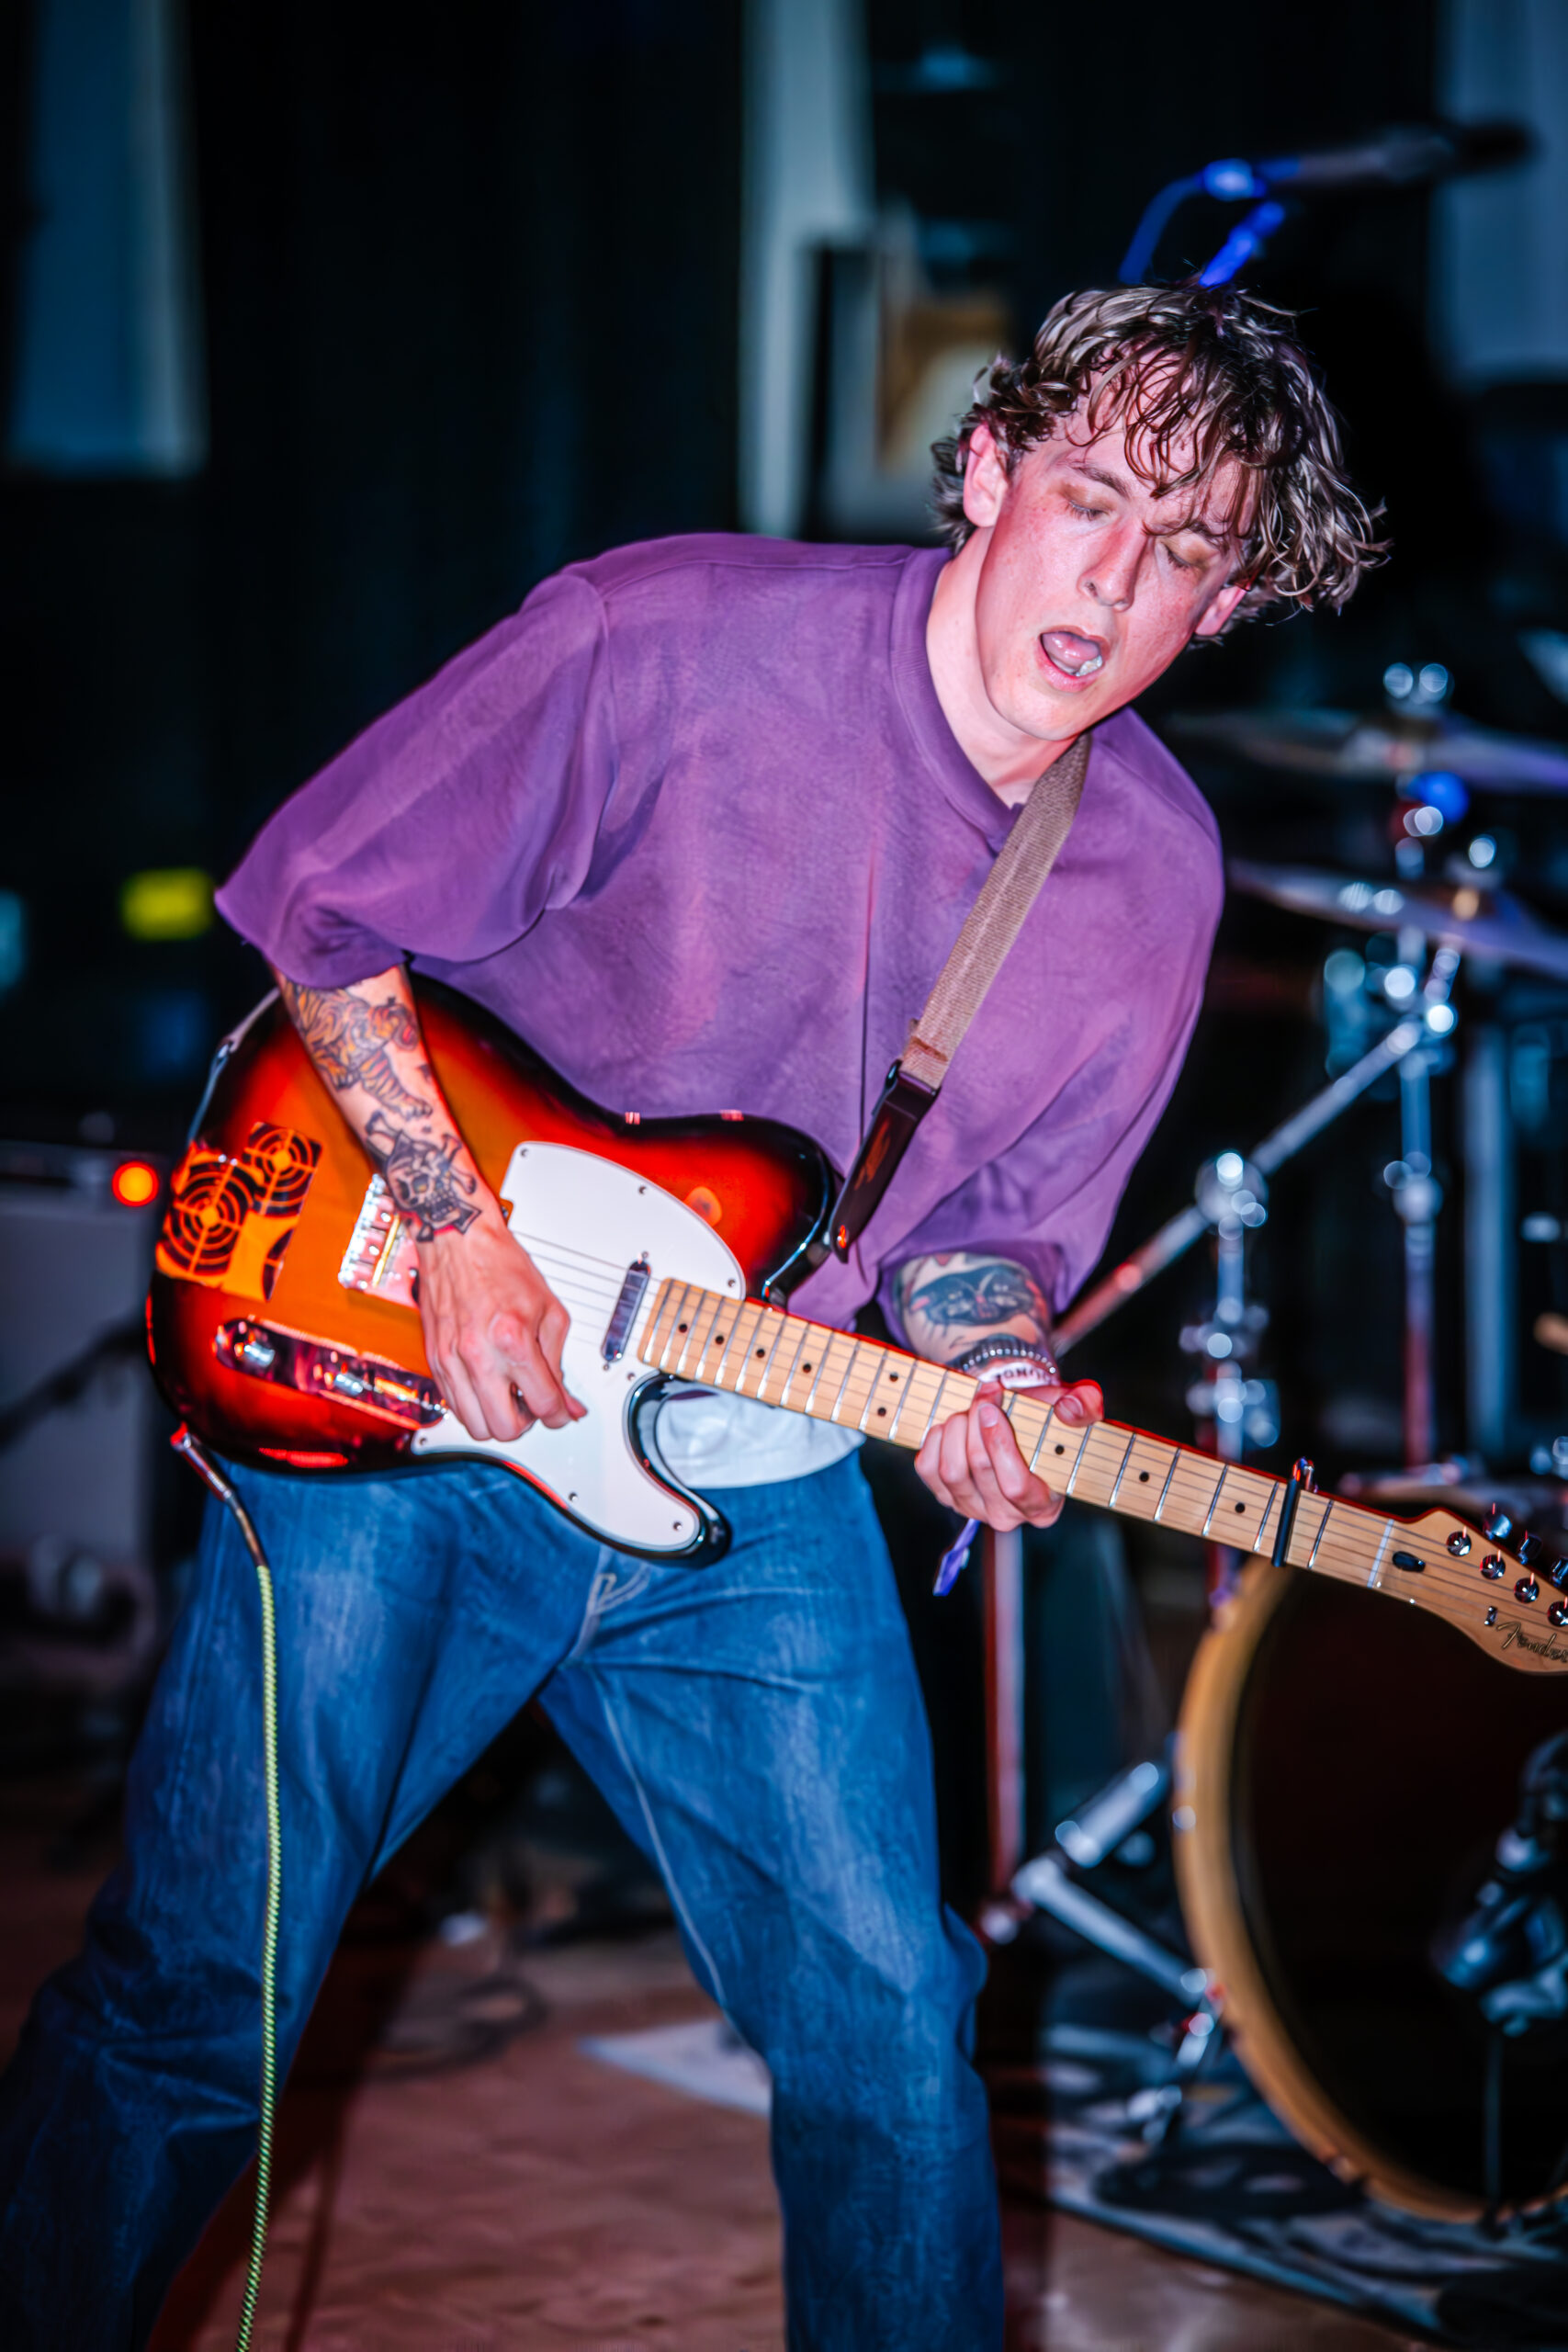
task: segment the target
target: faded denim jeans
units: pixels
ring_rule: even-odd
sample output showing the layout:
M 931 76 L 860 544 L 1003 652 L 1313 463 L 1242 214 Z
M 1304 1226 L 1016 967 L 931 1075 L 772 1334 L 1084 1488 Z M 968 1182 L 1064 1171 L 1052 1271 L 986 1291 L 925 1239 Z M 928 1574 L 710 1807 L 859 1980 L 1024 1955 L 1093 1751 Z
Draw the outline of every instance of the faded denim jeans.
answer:
M 984 2091 L 965 2055 L 979 1949 L 940 1901 L 928 1732 L 889 1561 L 854 1457 L 802 1480 L 723 1493 L 734 1546 L 708 1570 L 651 1566 L 600 1546 L 506 1472 L 473 1465 L 377 1480 L 236 1473 L 275 1569 L 278 1619 L 284 1881 L 279 1986 L 280 2063 L 291 2058 L 350 1906 L 365 1883 L 534 1692 L 663 1875 L 694 1973 L 773 2074 L 773 2159 L 782 2204 L 791 2352 L 992 2352 L 1001 2340 L 1001 2265 Z M 0 2340 L 12 2352 L 126 2352 L 145 2343 L 171 2282 L 256 2144 L 260 1956 L 265 1874 L 258 1599 L 254 1571 L 224 1510 L 209 1510 L 197 1588 L 175 1630 L 129 1778 L 124 1860 L 96 1900 L 85 1951 L 41 1989 L 0 2097 Z

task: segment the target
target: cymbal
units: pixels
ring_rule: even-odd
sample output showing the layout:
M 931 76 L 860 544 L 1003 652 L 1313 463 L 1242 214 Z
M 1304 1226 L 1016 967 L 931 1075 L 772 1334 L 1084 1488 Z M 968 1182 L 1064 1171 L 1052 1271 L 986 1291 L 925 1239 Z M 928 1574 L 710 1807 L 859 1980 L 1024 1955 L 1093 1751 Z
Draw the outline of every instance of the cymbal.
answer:
M 1294 911 L 1371 932 L 1414 928 L 1428 938 L 1466 953 L 1568 979 L 1568 936 L 1551 930 L 1521 901 L 1503 889 L 1483 890 L 1475 884 L 1374 882 L 1320 869 L 1231 860 L 1226 870 L 1236 890 Z
M 1568 793 L 1568 748 L 1472 725 L 1455 717 L 1396 713 L 1358 714 L 1337 710 L 1280 709 L 1172 716 L 1168 729 L 1178 738 L 1231 752 L 1258 763 L 1339 781 L 1400 783 L 1427 771 L 1450 771 L 1474 786 L 1524 794 Z

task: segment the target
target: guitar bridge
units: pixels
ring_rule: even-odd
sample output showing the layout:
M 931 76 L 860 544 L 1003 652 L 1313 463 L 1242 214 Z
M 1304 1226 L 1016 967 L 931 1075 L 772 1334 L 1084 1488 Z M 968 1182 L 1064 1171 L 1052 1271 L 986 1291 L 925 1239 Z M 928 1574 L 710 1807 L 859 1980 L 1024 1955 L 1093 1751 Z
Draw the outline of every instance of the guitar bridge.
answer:
M 244 1317 L 223 1323 L 214 1335 L 213 1347 L 219 1361 L 231 1371 L 305 1394 L 342 1403 L 413 1430 L 439 1423 L 446 1408 L 434 1381 L 386 1361 L 366 1357 Z
M 416 1250 L 404 1219 L 395 1207 L 382 1174 L 371 1177 L 337 1276 L 342 1287 L 372 1295 L 394 1304 L 418 1308 L 418 1264 Z

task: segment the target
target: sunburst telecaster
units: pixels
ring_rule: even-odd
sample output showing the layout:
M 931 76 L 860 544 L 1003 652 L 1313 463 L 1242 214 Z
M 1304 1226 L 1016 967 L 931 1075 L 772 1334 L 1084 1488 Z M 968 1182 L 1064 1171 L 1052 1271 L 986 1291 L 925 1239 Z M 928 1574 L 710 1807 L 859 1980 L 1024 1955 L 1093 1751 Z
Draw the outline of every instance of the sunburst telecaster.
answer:
M 784 1303 L 834 1198 L 832 1170 L 816 1145 L 786 1126 L 734 1114 L 675 1122 L 607 1114 L 576 1095 L 491 1017 L 456 994 L 421 981 L 415 988 L 431 1062 L 478 1163 L 521 1241 L 571 1315 L 562 1375 L 588 1414 L 560 1431 L 536 1425 L 514 1442 L 474 1441 L 444 1406 L 421 1343 L 415 1250 L 384 1185 L 273 998 L 220 1049 L 189 1148 L 173 1176 L 149 1300 L 149 1332 L 156 1376 L 173 1407 L 217 1450 L 243 1461 L 324 1473 L 481 1459 L 513 1469 L 581 1525 L 619 1549 L 695 1566 L 718 1555 L 728 1536 L 720 1512 L 667 1474 L 651 1433 L 651 1409 L 673 1384 L 725 1390 L 916 1449 L 931 1428 L 973 1402 L 975 1381 L 887 1346 L 790 1315 Z M 1433 1611 L 1509 1666 L 1534 1672 L 1568 1670 L 1568 1567 L 1497 1510 L 1481 1531 L 1439 1508 L 1406 1523 L 1314 1489 L 1303 1465 L 1287 1480 L 1112 1422 L 1071 1428 L 1024 1391 L 1004 1398 L 1023 1457 L 1049 1484 L 1078 1499 L 1372 1589 Z

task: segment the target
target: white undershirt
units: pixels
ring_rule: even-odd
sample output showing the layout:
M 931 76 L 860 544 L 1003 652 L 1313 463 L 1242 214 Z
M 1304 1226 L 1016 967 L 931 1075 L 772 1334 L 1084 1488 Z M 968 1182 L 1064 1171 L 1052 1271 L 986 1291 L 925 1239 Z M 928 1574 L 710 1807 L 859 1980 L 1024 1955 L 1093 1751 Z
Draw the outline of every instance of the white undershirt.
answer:
M 800 1477 L 832 1465 L 864 1442 L 860 1431 L 736 1395 L 703 1389 L 686 1389 L 667 1399 L 659 1409 L 654 1434 L 659 1453 L 671 1475 L 694 1491 L 765 1485 Z

